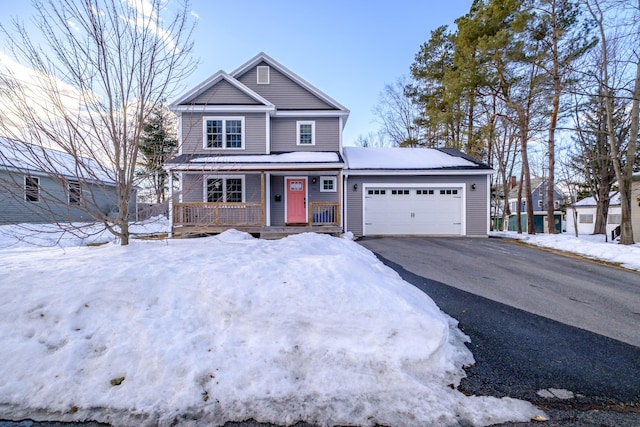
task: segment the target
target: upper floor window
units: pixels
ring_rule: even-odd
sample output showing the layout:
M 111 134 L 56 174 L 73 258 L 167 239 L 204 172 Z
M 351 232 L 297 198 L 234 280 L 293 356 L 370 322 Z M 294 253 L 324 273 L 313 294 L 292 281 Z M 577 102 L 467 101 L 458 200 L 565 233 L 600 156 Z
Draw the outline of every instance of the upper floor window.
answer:
M 203 133 L 204 137 L 203 146 L 208 149 L 244 149 L 244 117 L 205 117 L 203 124 Z
M 24 193 L 25 201 L 30 202 L 39 202 L 39 191 L 40 187 L 39 182 L 39 177 L 24 176 Z
M 79 205 L 81 202 L 81 186 L 79 182 L 75 181 L 68 181 L 68 203 L 71 205 Z
M 315 121 L 297 121 L 297 136 L 296 140 L 298 145 L 315 145 Z

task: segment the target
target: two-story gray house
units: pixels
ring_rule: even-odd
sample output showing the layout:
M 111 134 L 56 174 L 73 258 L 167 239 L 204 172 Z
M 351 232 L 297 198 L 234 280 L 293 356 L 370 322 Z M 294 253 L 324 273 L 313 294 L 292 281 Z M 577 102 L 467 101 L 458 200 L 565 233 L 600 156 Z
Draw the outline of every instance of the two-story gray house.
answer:
M 220 71 L 172 103 L 170 107 L 179 117 L 180 153 L 164 165 L 169 174 L 180 178 L 180 190 L 170 197 L 170 220 L 174 234 L 219 232 L 232 227 L 258 234 L 315 231 L 333 233 L 352 231 L 357 235 L 411 234 L 487 235 L 490 168 L 453 150 L 403 149 L 382 149 L 343 147 L 342 132 L 349 115 L 349 110 L 265 54 L 261 53 L 231 73 Z

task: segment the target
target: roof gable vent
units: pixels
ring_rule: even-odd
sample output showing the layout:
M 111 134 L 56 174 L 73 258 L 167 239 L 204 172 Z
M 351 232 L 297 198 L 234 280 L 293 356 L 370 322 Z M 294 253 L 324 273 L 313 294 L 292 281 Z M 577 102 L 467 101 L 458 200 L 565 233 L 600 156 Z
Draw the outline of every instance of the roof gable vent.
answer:
M 257 84 L 269 84 L 270 82 L 270 67 L 268 66 L 258 66 L 257 69 Z

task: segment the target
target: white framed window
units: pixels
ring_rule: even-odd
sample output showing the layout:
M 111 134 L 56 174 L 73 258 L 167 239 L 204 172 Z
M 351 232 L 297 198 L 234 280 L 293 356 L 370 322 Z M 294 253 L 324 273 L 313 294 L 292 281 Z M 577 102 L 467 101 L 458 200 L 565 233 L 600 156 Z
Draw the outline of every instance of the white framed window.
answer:
M 621 214 L 608 214 L 607 218 L 607 222 L 610 224 L 621 224 Z
M 245 128 L 244 117 L 203 117 L 203 147 L 206 149 L 244 149 L 244 142 L 245 138 L 244 133 Z
M 539 208 L 543 208 L 543 200 L 538 200 L 538 206 Z
M 82 195 L 80 182 L 76 181 L 69 181 L 67 185 L 68 195 L 68 203 L 71 205 L 80 205 Z
M 337 177 L 331 176 L 321 176 L 320 179 L 320 192 L 337 192 Z
M 554 203 L 554 207 L 556 210 L 560 208 L 560 202 L 559 200 L 555 200 Z
M 24 179 L 24 200 L 28 202 L 39 202 L 40 198 L 40 190 L 39 177 L 25 176 Z
M 257 84 L 270 84 L 270 67 L 268 66 L 258 66 L 257 69 Z
M 245 195 L 244 176 L 207 176 L 204 181 L 204 202 L 225 203 L 241 203 L 245 201 Z
M 296 141 L 297 145 L 315 145 L 315 121 L 296 121 Z
M 592 214 L 580 214 L 579 217 L 579 223 L 589 224 L 593 223 L 593 219 L 594 215 Z

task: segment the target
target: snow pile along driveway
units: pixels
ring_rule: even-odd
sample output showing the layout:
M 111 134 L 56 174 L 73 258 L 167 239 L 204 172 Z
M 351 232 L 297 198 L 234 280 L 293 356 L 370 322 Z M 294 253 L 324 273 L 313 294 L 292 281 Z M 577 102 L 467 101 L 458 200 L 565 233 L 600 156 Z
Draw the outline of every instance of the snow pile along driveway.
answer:
M 321 424 L 376 425 L 483 425 L 510 420 L 528 420 L 541 412 L 528 403 L 508 398 L 467 397 L 452 388 L 464 375 L 460 367 L 473 361 L 453 320 L 444 315 L 429 297 L 400 279 L 397 274 L 380 263 L 373 254 L 350 240 L 312 234 L 299 235 L 276 241 L 259 240 L 231 230 L 216 237 L 162 241 L 135 241 L 127 247 L 115 246 L 0 250 L 0 342 L 0 412 L 4 417 L 61 420 L 93 419 L 119 425 L 203 425 L 250 419 L 287 425 L 300 420 Z

